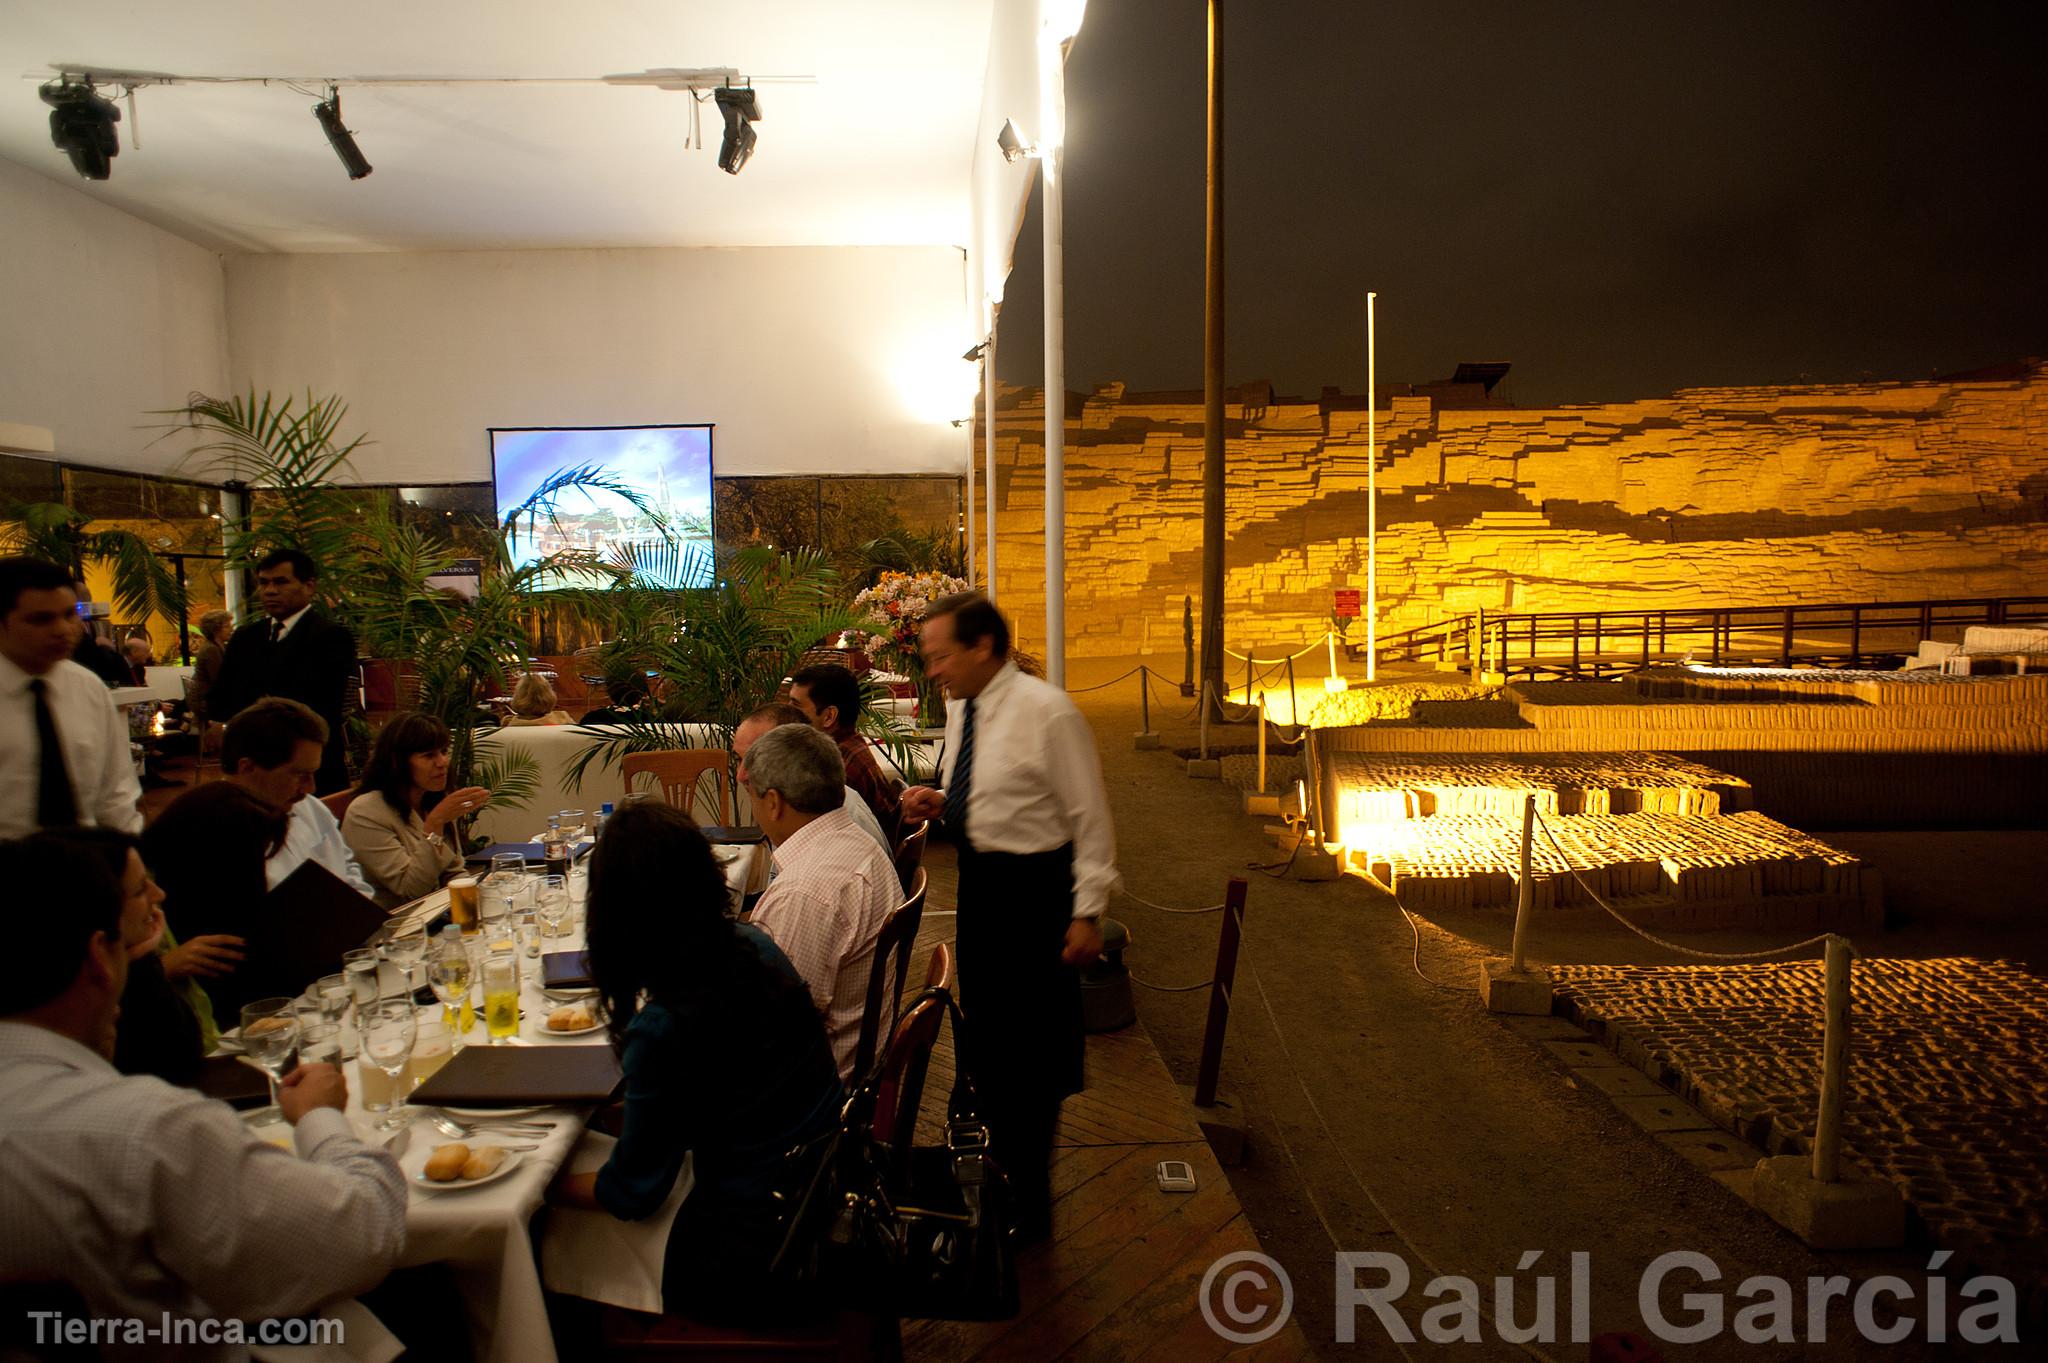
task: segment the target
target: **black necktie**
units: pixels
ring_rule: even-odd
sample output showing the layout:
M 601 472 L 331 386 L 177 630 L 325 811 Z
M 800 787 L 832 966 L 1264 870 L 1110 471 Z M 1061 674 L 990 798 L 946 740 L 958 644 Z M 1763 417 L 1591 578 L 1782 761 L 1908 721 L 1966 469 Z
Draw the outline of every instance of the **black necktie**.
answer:
M 61 828 L 74 826 L 79 822 L 74 789 L 65 764 L 59 735 L 46 695 L 46 682 L 41 678 L 31 678 L 29 686 L 33 699 L 34 718 L 39 748 L 39 762 L 37 804 L 37 825 L 43 828 Z
M 282 622 L 273 619 L 270 623 L 269 642 L 274 645 L 281 640 L 282 632 Z
M 975 700 L 971 698 L 966 700 L 959 749 L 944 803 L 944 821 L 955 838 L 965 840 L 969 799 L 971 794 L 975 727 Z

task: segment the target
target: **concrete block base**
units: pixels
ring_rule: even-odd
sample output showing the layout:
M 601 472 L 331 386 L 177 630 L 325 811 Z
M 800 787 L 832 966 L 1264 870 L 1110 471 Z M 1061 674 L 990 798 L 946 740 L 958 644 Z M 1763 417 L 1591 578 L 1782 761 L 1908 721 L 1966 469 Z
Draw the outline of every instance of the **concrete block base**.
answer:
M 1134 749 L 1139 750 L 1157 750 L 1162 746 L 1160 734 L 1148 731 L 1134 734 Z
M 1756 1164 L 1751 1194 L 1754 1204 L 1813 1248 L 1836 1250 L 1895 1248 L 1904 1243 L 1905 1221 L 1903 1198 L 1894 1184 L 1845 1171 L 1836 1183 L 1819 1183 L 1812 1178 L 1809 1155 L 1788 1155 L 1764 1158 Z
M 1305 844 L 1295 853 L 1292 875 L 1297 879 L 1305 881 L 1334 881 L 1341 877 L 1343 866 L 1340 855 L 1325 849 L 1319 849 Z
M 1247 1136 L 1247 1122 L 1242 1109 L 1232 1094 L 1220 1088 L 1212 1107 L 1193 1106 L 1194 1088 L 1190 1085 L 1180 1085 L 1180 1092 L 1193 1108 L 1197 1124 L 1219 1163 L 1227 1169 L 1243 1165 Z
M 1187 759 L 1187 774 L 1190 778 L 1201 779 L 1220 779 L 1221 771 L 1220 759 L 1198 759 Z
M 1482 963 L 1479 976 L 1479 992 L 1486 1007 L 1490 1012 L 1527 1015 L 1548 1015 L 1552 1009 L 1552 985 L 1547 972 L 1537 969 L 1514 970 L 1510 959 L 1494 958 Z
M 1244 809 L 1247 814 L 1255 815 L 1278 816 L 1280 812 L 1280 795 L 1275 793 L 1246 792 L 1244 796 Z

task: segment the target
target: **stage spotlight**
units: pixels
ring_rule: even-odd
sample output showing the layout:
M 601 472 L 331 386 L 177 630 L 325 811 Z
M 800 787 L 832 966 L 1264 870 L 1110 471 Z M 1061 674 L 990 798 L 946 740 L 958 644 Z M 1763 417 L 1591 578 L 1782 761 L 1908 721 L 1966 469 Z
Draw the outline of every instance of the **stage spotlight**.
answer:
M 358 147 L 353 134 L 342 122 L 337 88 L 330 87 L 329 99 L 313 106 L 313 111 L 331 145 L 344 166 L 351 181 L 369 176 L 373 169 Z
M 752 125 L 762 117 L 757 94 L 753 89 L 722 86 L 715 90 L 715 99 L 725 122 L 725 133 L 718 160 L 719 168 L 736 176 L 752 155 L 758 136 Z
M 1006 120 L 998 136 L 998 144 L 1006 162 L 1015 163 L 1031 154 L 1031 149 L 1021 136 L 1013 121 Z
M 97 95 L 90 84 L 65 78 L 40 86 L 40 98 L 51 107 L 50 124 L 53 145 L 67 154 L 76 171 L 84 178 L 103 181 L 110 178 L 110 159 L 118 154 L 119 146 L 114 127 L 121 114 L 112 101 Z

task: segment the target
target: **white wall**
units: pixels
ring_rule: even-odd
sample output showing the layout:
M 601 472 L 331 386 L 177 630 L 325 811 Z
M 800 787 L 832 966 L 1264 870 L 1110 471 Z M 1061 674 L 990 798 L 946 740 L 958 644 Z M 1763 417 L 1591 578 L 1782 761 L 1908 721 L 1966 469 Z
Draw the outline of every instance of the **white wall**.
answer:
M 353 459 L 359 477 L 371 482 L 443 482 L 489 478 L 487 427 L 715 422 L 714 457 L 720 474 L 807 472 L 958 472 L 966 459 L 967 435 L 949 419 L 972 414 L 976 368 L 958 358 L 972 342 L 961 251 L 934 247 L 806 247 L 233 256 L 226 269 L 230 380 L 235 388 L 341 393 L 351 405 L 343 434 L 366 433 L 375 441 Z
M 165 470 L 177 462 L 180 445 L 157 444 L 154 411 L 183 406 L 190 391 L 225 392 L 227 371 L 223 273 L 218 255 L 92 199 L 90 191 L 67 187 L 11 162 L 0 160 L 0 364 L 0 423 L 24 423 L 53 431 L 56 458 L 117 468 Z

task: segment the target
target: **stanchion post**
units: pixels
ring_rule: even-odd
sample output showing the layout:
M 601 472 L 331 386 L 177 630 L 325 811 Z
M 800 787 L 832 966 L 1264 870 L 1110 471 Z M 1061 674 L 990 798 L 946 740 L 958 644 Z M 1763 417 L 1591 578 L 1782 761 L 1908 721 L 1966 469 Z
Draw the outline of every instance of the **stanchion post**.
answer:
M 1228 882 L 1208 1014 L 1204 1032 L 1193 1101 L 1196 1107 L 1215 1107 L 1225 1032 L 1227 1025 L 1248 885 L 1245 879 L 1233 876 Z
M 1160 747 L 1160 736 L 1151 729 L 1149 708 L 1149 668 L 1142 663 L 1138 670 L 1140 697 L 1141 729 L 1134 737 L 1134 747 L 1139 750 L 1152 750 Z
M 1300 722 L 1298 715 L 1298 693 L 1296 687 L 1295 673 L 1293 656 L 1289 655 L 1286 665 L 1290 700 L 1290 727 L 1298 727 Z
M 1194 678 L 1194 634 L 1191 596 L 1184 596 L 1183 634 L 1184 638 L 1184 678 L 1180 686 L 1180 693 L 1185 697 L 1193 697 L 1196 693 Z
M 1200 707 L 1199 755 L 1201 760 L 1208 760 L 1209 681 L 1204 677 L 1201 688 Z
M 1266 711 L 1264 697 L 1262 693 L 1257 700 L 1257 713 L 1256 718 L 1258 731 L 1257 748 L 1257 784 L 1255 789 L 1261 793 L 1265 792 L 1267 780 L 1267 752 Z
M 1536 796 L 1533 792 L 1526 795 L 1520 855 L 1520 869 L 1516 913 L 1513 931 L 1511 969 L 1518 974 L 1525 972 L 1524 946 L 1527 922 L 1533 903 L 1533 879 L 1532 874 L 1534 826 L 1536 817 Z
M 1839 1140 L 1850 1024 L 1851 949 L 1846 938 L 1830 934 L 1825 945 L 1825 1017 L 1819 1115 L 1812 1155 L 1812 1178 L 1818 1183 L 1835 1183 L 1839 1177 Z

